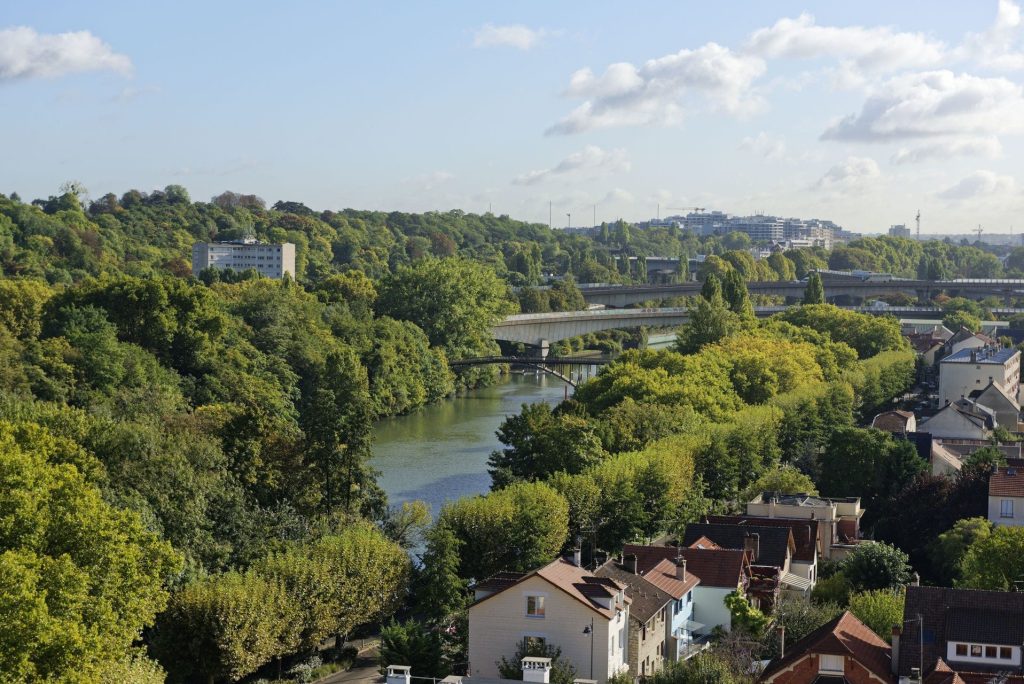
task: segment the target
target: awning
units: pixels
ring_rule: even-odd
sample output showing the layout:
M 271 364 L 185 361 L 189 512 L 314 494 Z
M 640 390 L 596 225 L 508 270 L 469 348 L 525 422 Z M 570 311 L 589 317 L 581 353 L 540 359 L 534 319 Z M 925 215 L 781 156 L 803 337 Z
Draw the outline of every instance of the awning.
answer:
M 780 579 L 781 584 L 793 589 L 806 592 L 812 587 L 810 580 L 790 572 L 784 572 Z

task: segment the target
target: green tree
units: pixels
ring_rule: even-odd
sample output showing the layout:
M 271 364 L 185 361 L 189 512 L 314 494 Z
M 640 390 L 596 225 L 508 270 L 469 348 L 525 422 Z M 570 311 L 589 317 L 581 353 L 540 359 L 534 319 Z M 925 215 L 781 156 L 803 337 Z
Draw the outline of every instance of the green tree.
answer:
M 942 582 L 946 585 L 951 585 L 960 580 L 962 575 L 962 563 L 970 547 L 975 543 L 988 538 L 992 534 L 993 525 L 985 517 L 974 517 L 956 521 L 952 528 L 941 534 L 930 545 L 933 566 L 938 570 Z
M 836 617 L 841 613 L 842 609 L 837 603 L 810 601 L 803 598 L 783 596 L 774 607 L 772 613 L 772 628 L 784 627 L 786 643 L 793 644 Z M 778 657 L 780 644 L 776 629 L 768 629 L 765 634 L 762 643 L 764 648 L 763 657 L 770 658 Z
M 754 313 L 746 283 L 741 273 L 737 269 L 728 272 L 722 282 L 722 295 L 730 310 L 742 318 L 754 318 Z
M 153 648 L 159 660 L 167 669 L 172 681 L 206 681 L 212 683 L 220 679 L 237 680 L 255 671 L 260 667 L 295 650 L 299 644 L 299 611 L 283 587 L 252 573 L 227 572 L 189 584 L 175 593 L 166 611 L 160 615 L 154 635 Z
M 402 623 L 393 621 L 381 630 L 381 641 L 379 655 L 379 662 L 382 674 L 389 665 L 406 665 L 411 667 L 411 676 L 422 677 L 445 678 L 450 671 L 443 657 L 441 640 L 436 631 L 419 622 L 409 621 Z
M 877 509 L 884 500 L 894 497 L 918 475 L 926 470 L 927 465 L 917 454 L 912 444 L 904 440 L 897 440 L 889 434 L 877 430 L 847 427 L 836 430 L 833 434 L 828 446 L 820 456 L 821 472 L 818 483 L 821 493 L 826 496 L 859 496 L 867 509 Z
M 743 631 L 755 638 L 761 638 L 769 623 L 769 618 L 761 611 L 751 605 L 745 596 L 737 591 L 733 591 L 724 598 L 725 605 L 730 611 L 733 627 Z
M 969 546 L 961 564 L 962 579 L 960 585 L 968 588 L 1004 591 L 1013 590 L 1017 582 L 1024 580 L 1024 527 L 997 526 L 989 535 L 979 535 Z
M 849 602 L 849 610 L 876 634 L 887 640 L 891 639 L 891 630 L 892 626 L 901 624 L 903 619 L 905 598 L 905 592 L 902 587 L 898 589 L 882 589 L 857 593 L 851 596 Z
M 886 589 L 895 591 L 910 582 L 911 572 L 908 555 L 897 548 L 881 542 L 866 542 L 860 544 L 841 561 L 842 573 L 856 591 L 865 591 Z
M 815 496 L 819 493 L 811 478 L 790 464 L 781 464 L 765 472 L 746 488 L 741 495 L 740 500 L 744 502 L 750 501 L 759 494 L 765 492 L 792 493 L 804 493 Z
M 167 544 L 145 528 L 138 515 L 112 507 L 104 499 L 98 487 L 70 463 L 63 462 L 45 430 L 24 431 L 7 422 L 0 422 L 0 625 L 0 671 L 12 681 L 50 681 L 95 677 L 98 671 L 123 658 L 143 628 L 151 624 L 168 599 L 162 582 L 180 568 L 180 559 Z
M 807 285 L 805 291 L 802 303 L 806 305 L 825 304 L 825 292 L 820 274 L 816 272 L 812 272 L 808 277 Z
M 458 574 L 462 544 L 458 538 L 446 524 L 437 522 L 427 534 L 426 547 L 421 559 L 422 568 L 416 582 L 415 600 L 418 613 L 431 624 L 441 624 L 466 607 L 468 601 L 467 584 Z
M 677 336 L 676 347 L 681 353 L 688 354 L 697 352 L 704 346 L 721 340 L 739 329 L 739 317 L 728 308 L 723 298 L 720 281 L 712 274 L 707 277 L 702 288 L 702 294 L 695 306 L 691 306 L 689 323 L 681 328 Z
M 961 328 L 965 328 L 972 331 L 980 330 L 981 326 L 981 319 L 967 311 L 952 311 L 945 314 L 942 322 L 945 327 L 951 330 L 956 331 Z

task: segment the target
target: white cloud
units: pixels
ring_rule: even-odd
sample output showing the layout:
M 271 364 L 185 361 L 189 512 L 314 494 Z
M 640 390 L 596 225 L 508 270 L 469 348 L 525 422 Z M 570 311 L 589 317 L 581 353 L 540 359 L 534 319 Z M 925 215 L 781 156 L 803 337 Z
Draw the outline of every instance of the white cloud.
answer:
M 814 185 L 813 189 L 832 191 L 841 194 L 855 194 L 864 192 L 881 174 L 877 163 L 871 158 L 849 156 L 844 162 L 832 166 Z
M 475 48 L 492 47 L 513 47 L 524 51 L 532 48 L 545 34 L 544 30 L 530 28 L 521 24 L 497 26 L 489 23 L 475 30 L 473 44 Z
M 132 64 L 127 56 L 114 52 L 110 46 L 88 31 L 83 31 L 54 34 L 41 34 L 29 27 L 14 27 L 0 30 L 0 81 L 33 78 L 52 78 L 74 73 L 105 70 L 126 74 L 131 72 Z
M 756 137 L 745 137 L 739 145 L 739 149 L 751 152 L 756 155 L 771 160 L 777 160 L 785 157 L 786 149 L 786 145 L 783 139 L 772 135 L 762 131 Z
M 631 204 L 635 199 L 634 195 L 628 191 L 622 188 L 613 188 L 603 198 L 602 203 L 625 204 Z
M 1012 0 L 999 0 L 996 17 L 992 26 L 984 32 L 967 34 L 962 45 L 956 51 L 956 56 L 962 59 L 972 60 L 985 67 L 1009 71 L 1024 69 L 1024 48 L 1020 44 L 1020 30 L 1022 23 L 1021 7 Z
M 917 146 L 900 148 L 891 160 L 895 164 L 902 164 L 945 159 L 964 156 L 975 156 L 991 158 L 999 157 L 1002 152 L 1002 145 L 997 137 L 979 137 L 977 138 L 956 138 L 948 140 L 940 140 Z
M 958 182 L 954 185 L 941 192 L 937 193 L 937 197 L 955 201 L 1009 194 L 1015 191 L 1016 185 L 1015 181 L 1011 176 L 1001 175 L 985 170 L 978 170 Z
M 575 98 L 586 98 L 584 102 L 548 130 L 547 134 L 572 134 L 598 128 L 635 125 L 674 124 L 681 120 L 683 112 L 680 101 L 684 95 L 692 93 L 695 100 L 705 100 L 714 108 L 738 115 L 758 110 L 764 102 L 752 89 L 753 82 L 765 72 L 765 62 L 757 56 L 739 54 L 712 42 L 694 50 L 685 49 L 673 54 L 650 60 L 638 67 L 630 63 L 618 63 L 608 66 L 603 74 L 597 76 L 587 67 L 572 74 L 566 95 Z
M 942 60 L 945 49 L 943 44 L 920 33 L 898 32 L 889 27 L 866 27 L 858 26 L 838 27 L 817 25 L 812 15 L 805 13 L 796 18 L 782 18 L 770 27 L 762 28 L 752 33 L 746 47 L 751 53 L 768 58 L 787 58 L 808 59 L 831 57 L 851 61 L 858 69 L 873 72 L 913 67 L 925 67 L 937 64 Z
M 875 142 L 922 138 L 994 136 L 1024 131 L 1024 98 L 1021 86 L 1003 78 L 985 78 L 943 70 L 900 75 L 885 81 L 869 95 L 859 114 L 848 116 L 830 126 L 822 135 L 823 139 Z
M 439 170 L 428 173 L 422 174 L 411 179 L 411 182 L 417 186 L 420 190 L 427 191 L 431 191 L 453 179 L 456 177 L 452 173 L 442 170 Z
M 607 151 L 593 145 L 588 145 L 581 150 L 569 155 L 555 166 L 550 168 L 531 171 L 514 178 L 513 183 L 519 185 L 533 185 L 557 177 L 580 175 L 599 176 L 624 171 L 629 171 L 631 167 L 624 150 L 618 149 Z

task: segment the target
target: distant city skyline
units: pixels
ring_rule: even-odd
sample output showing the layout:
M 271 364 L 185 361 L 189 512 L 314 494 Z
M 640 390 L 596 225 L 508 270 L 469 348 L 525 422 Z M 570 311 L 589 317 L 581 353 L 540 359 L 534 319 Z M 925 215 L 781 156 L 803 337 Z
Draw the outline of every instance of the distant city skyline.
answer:
M 980 223 L 987 235 L 1024 231 L 1024 28 L 1019 1 L 847 3 L 739 0 L 726 6 L 692 2 L 614 4 L 556 3 L 393 5 L 370 3 L 183 2 L 172 5 L 13 1 L 0 18 L 0 125 L 6 133 L 0 192 L 17 192 L 26 200 L 55 194 L 63 181 L 80 180 L 93 196 L 181 184 L 198 200 L 231 190 L 328 209 L 487 211 L 541 223 L 562 227 L 571 212 L 577 225 L 623 218 L 635 223 L 704 206 L 740 215 L 765 214 L 833 220 L 851 232 L 882 233 L 922 212 L 922 234 L 968 234 Z

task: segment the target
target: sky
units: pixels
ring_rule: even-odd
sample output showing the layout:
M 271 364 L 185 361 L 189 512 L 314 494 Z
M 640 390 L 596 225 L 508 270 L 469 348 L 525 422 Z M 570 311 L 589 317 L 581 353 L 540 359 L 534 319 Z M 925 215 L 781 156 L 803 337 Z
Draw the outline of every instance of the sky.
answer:
M 919 209 L 924 233 L 1024 231 L 1024 27 L 1021 5 L 1013 0 L 806 2 L 434 2 L 96 2 L 6 0 L 0 10 L 0 191 L 28 199 L 53 195 L 64 181 L 79 180 L 93 196 L 181 184 L 198 200 L 229 190 L 304 203 L 316 209 L 442 210 L 487 211 L 560 226 L 684 213 L 692 208 L 831 219 L 851 230 L 878 233 L 897 223 L 911 224 Z

